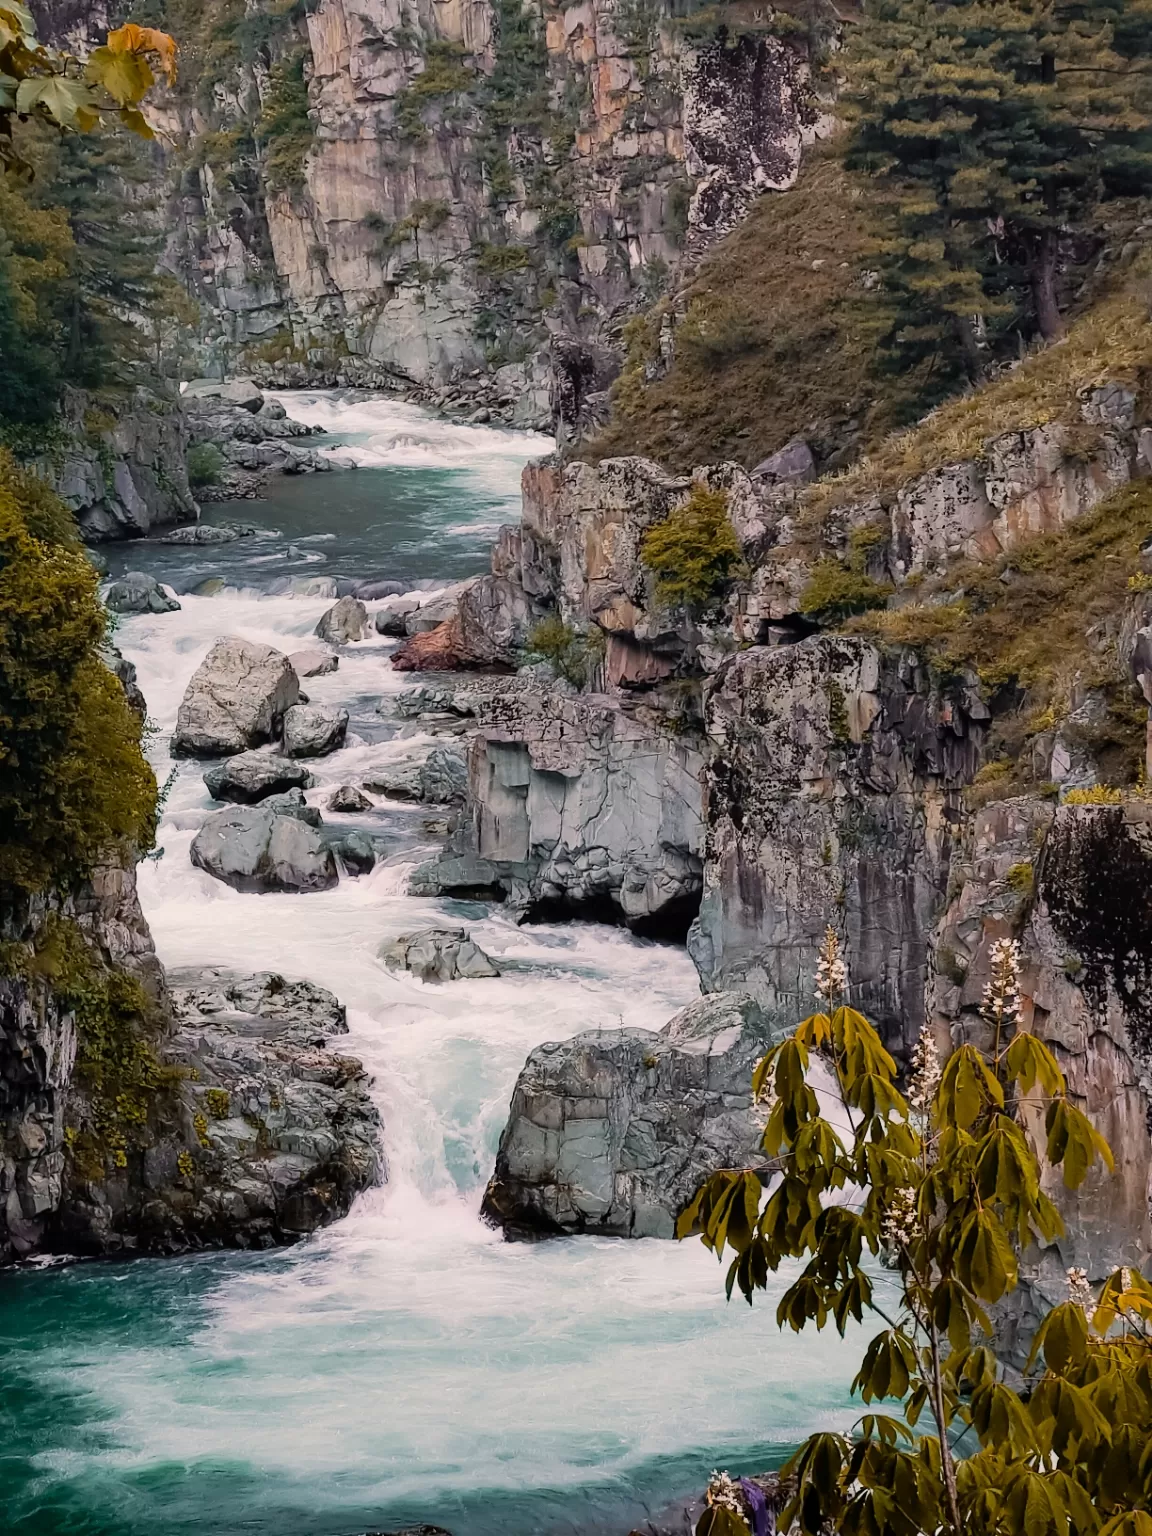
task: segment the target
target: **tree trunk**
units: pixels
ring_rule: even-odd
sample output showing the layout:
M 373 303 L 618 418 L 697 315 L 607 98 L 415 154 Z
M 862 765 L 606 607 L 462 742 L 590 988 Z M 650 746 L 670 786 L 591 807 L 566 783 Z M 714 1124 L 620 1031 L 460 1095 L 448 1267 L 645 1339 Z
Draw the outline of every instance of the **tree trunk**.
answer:
M 986 360 L 982 354 L 977 338 L 975 326 L 967 316 L 955 316 L 955 329 L 965 360 L 970 382 L 974 384 L 980 382 L 984 372 Z
M 1064 335 L 1064 325 L 1057 302 L 1055 286 L 1058 245 L 1057 231 L 1050 228 L 1042 232 L 1034 248 L 1031 276 L 1036 319 L 1042 336 L 1050 342 Z

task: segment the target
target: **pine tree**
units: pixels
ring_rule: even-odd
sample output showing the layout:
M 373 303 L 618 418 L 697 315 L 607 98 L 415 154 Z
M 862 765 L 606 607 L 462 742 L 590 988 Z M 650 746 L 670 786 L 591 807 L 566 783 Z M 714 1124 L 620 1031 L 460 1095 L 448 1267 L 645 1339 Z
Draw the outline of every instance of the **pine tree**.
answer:
M 877 0 L 849 45 L 847 97 L 856 118 L 849 162 L 879 174 L 893 204 L 899 233 L 882 253 L 885 281 L 903 305 L 896 340 L 910 349 L 950 348 L 977 375 L 998 333 L 1008 330 L 1054 338 L 1062 332 L 1057 273 L 1062 238 L 1085 231 L 1102 201 L 1145 190 L 1151 177 L 1152 9 L 1145 0 Z

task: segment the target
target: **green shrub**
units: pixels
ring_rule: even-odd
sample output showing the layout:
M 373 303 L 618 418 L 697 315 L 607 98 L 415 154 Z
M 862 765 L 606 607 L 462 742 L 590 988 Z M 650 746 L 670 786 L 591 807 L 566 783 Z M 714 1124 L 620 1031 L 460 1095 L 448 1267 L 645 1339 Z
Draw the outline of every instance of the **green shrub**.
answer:
M 890 588 L 830 557 L 824 557 L 816 563 L 800 600 L 800 611 L 819 624 L 835 624 L 853 615 L 886 605 Z
M 187 453 L 187 473 L 190 486 L 198 487 L 215 485 L 219 483 L 226 461 L 224 455 L 216 444 L 209 442 L 202 442 L 192 446 Z
M 307 50 L 299 47 L 272 66 L 269 78 L 269 88 L 256 130 L 258 136 L 266 145 L 265 178 L 268 189 L 274 192 L 297 190 L 303 186 L 305 161 L 313 145 L 314 131 L 309 114 L 308 86 L 303 75 Z
M 665 520 L 647 531 L 642 541 L 641 556 L 644 564 L 657 575 L 656 597 L 670 606 L 700 611 L 714 603 L 743 565 L 741 547 L 727 514 L 727 494 L 695 486 L 687 501 Z
M 506 245 L 484 244 L 480 248 L 476 263 L 478 272 L 486 276 L 496 278 L 526 269 L 531 265 L 531 253 L 527 247 L 520 245 Z
M 578 688 L 584 687 L 590 680 L 593 670 L 603 656 L 605 645 L 603 633 L 597 629 L 588 634 L 582 633 L 566 623 L 556 614 L 540 621 L 530 633 L 527 645 L 526 660 L 548 662 L 557 677 L 563 678 Z
M 79 546 L 65 508 L 37 481 L 19 470 L 7 453 L 0 451 L 0 885 L 31 891 L 71 884 L 88 873 L 102 855 L 124 844 L 140 850 L 152 845 L 157 784 L 140 748 L 141 728 L 119 683 L 98 656 L 107 621 L 97 594 L 98 575 Z

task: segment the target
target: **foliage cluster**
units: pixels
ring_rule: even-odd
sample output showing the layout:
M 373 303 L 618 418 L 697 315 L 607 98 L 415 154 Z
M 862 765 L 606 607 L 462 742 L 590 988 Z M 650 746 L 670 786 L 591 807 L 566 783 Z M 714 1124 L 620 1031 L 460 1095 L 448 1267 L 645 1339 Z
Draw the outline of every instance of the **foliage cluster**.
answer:
M 1020 771 L 1027 775 L 1027 755 L 1021 748 L 1032 735 L 1066 716 L 1085 688 L 1100 688 L 1109 706 L 1108 732 L 1092 745 L 1110 777 L 1123 784 L 1135 779 L 1142 751 L 1144 721 L 1119 658 L 1111 622 L 1126 602 L 1128 577 L 1138 566 L 1141 545 L 1152 535 L 1152 485 L 1137 481 L 1060 531 L 1036 537 L 993 563 L 961 562 L 921 584 L 912 603 L 850 620 L 847 628 L 881 640 L 914 647 L 942 674 L 955 675 L 974 667 L 996 704 L 992 744 L 1020 762 Z
M 203 442 L 192 445 L 189 449 L 186 458 L 188 481 L 193 488 L 218 484 L 226 462 L 224 455 L 216 444 L 211 442 Z
M 550 615 L 537 623 L 529 634 L 525 657 L 528 662 L 544 661 L 552 668 L 554 675 L 579 688 L 585 687 L 592 679 L 593 674 L 603 657 L 605 646 L 603 633 L 597 627 L 585 633 L 564 622 L 558 615 Z
M 767 1054 L 754 1070 L 753 1091 L 770 1106 L 762 1142 L 767 1169 L 717 1172 L 679 1218 L 678 1234 L 698 1233 L 719 1258 L 732 1251 L 726 1284 L 749 1300 L 787 1260 L 803 1265 L 777 1304 L 777 1320 L 797 1331 L 876 1316 L 886 1325 L 869 1342 L 853 1386 L 867 1409 L 850 1435 L 818 1432 L 791 1457 L 792 1493 L 779 1522 L 808 1536 L 914 1536 L 927 1531 L 949 1536 L 1141 1536 L 1152 1504 L 1152 1336 L 1152 1286 L 1132 1270 L 1117 1271 L 1096 1301 L 1082 1271 L 1069 1271 L 1071 1299 L 1048 1314 L 1036 1337 L 1032 1357 L 1045 1367 L 1026 1395 L 1011 1387 L 989 1344 L 992 1308 L 1018 1284 L 1019 1254 L 1031 1241 L 1050 1245 L 1063 1231 L 1062 1218 L 1044 1189 L 1041 1158 L 1074 1191 L 1112 1155 L 1092 1123 L 1074 1103 L 1052 1051 L 1023 1023 L 1016 944 L 998 940 L 984 1002 L 985 1038 L 961 1044 L 942 1065 L 929 1028 L 920 1037 L 905 1095 L 896 1088 L 896 1065 L 868 1020 L 842 1001 L 847 979 L 830 931 L 818 970 L 818 994 L 827 1004 Z M 722 1486 L 697 1529 L 701 1536 L 735 1536 L 749 1527 Z M 828 1119 L 809 1080 L 819 1062 L 836 1085 L 847 1122 Z M 891 1282 L 875 1279 L 875 1260 L 886 1265 Z M 899 1403 L 899 1415 L 880 1410 L 885 1399 Z
M 866 526 L 855 530 L 850 538 L 846 557 L 842 560 L 826 555 L 816 563 L 800 600 L 800 611 L 821 626 L 838 623 L 853 615 L 884 607 L 892 589 L 890 584 L 871 578 L 866 570 L 868 551 L 877 542 L 873 535 L 878 531 Z
M 1114 0 L 967 0 L 943 6 L 932 0 L 878 0 L 848 39 L 846 98 L 856 113 L 849 163 L 871 170 L 876 191 L 892 205 L 893 233 L 880 252 L 881 271 L 898 310 L 889 343 L 908 362 L 930 358 L 954 376 L 982 377 L 1005 336 L 1014 350 L 1020 339 L 1037 333 L 1050 340 L 1063 333 L 1061 271 L 1072 236 L 1093 237 L 1100 204 L 1145 192 L 1152 169 L 1152 14 L 1145 5 Z
M 85 61 L 39 41 L 32 12 L 19 0 L 4 0 L 0 8 L 0 175 L 12 169 L 27 170 L 13 134 L 14 123 L 34 120 L 53 128 L 87 132 L 116 120 L 141 137 L 154 137 L 139 106 L 156 82 L 155 66 L 171 85 L 176 76 L 176 44 L 163 31 L 128 23 L 109 32 L 104 42 L 92 49 Z
M 271 192 L 292 192 L 303 187 L 305 162 L 313 144 L 314 127 L 309 114 L 308 86 L 305 76 L 305 63 L 311 56 L 306 48 L 298 47 L 279 59 L 271 68 L 262 110 L 255 126 L 256 137 L 265 147 L 265 181 Z
M 656 574 L 655 595 L 659 601 L 700 614 L 716 602 L 742 567 L 743 558 L 741 546 L 728 516 L 726 493 L 695 485 L 686 501 L 644 534 L 640 550 L 643 563 Z
M 40 482 L 18 469 L 7 452 L 0 450 L 0 889 L 66 888 L 88 873 L 100 857 L 122 846 L 141 851 L 152 845 L 157 785 L 141 750 L 141 727 L 118 682 L 99 657 L 107 620 L 97 595 L 97 575 L 77 542 L 68 512 Z

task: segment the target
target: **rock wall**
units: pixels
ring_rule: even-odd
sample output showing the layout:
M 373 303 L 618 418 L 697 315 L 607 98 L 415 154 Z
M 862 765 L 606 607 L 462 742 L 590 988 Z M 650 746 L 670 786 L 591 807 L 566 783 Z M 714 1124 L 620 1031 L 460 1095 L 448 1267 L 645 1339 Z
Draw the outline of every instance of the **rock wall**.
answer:
M 625 923 L 637 933 L 682 938 L 698 908 L 701 885 L 699 790 L 702 762 L 700 741 L 676 735 L 651 710 L 636 712 L 618 698 L 531 689 L 476 694 L 473 705 L 476 726 L 469 757 L 469 821 L 460 834 L 457 853 L 420 869 L 411 886 L 415 894 L 496 890 L 530 919 L 581 916 Z
M 821 634 L 790 647 L 748 649 L 724 664 L 706 691 L 705 720 L 711 751 L 705 778 L 704 900 L 689 943 L 706 991 L 741 987 L 755 995 L 770 1022 L 783 1027 L 802 1017 L 813 996 L 814 967 L 821 934 L 830 923 L 843 935 L 854 1001 L 880 1025 L 898 1055 L 913 1041 L 923 1019 L 926 961 L 934 923 L 944 899 L 954 835 L 962 814 L 961 790 L 977 769 L 987 710 L 974 686 L 939 687 L 909 656 L 885 656 L 865 641 Z
M 666 0 L 581 0 L 568 6 L 521 0 L 329 0 L 300 10 L 259 0 L 205 11 L 192 35 L 182 36 L 182 85 L 153 109 L 169 147 L 169 266 L 203 305 L 200 372 L 266 370 L 268 379 L 374 385 L 396 380 L 471 389 L 477 369 L 486 381 L 484 401 L 520 423 L 539 423 L 566 402 L 576 417 L 603 411 L 622 319 L 663 290 L 683 260 L 726 231 L 761 191 L 792 184 L 804 149 L 825 127 L 810 85 L 806 37 L 772 35 L 770 16 L 735 32 L 677 22 Z M 47 33 L 81 43 L 105 22 L 104 9 L 41 1 Z
M 331 994 L 278 977 L 226 978 L 215 973 L 169 988 L 138 901 L 133 867 L 117 864 L 99 869 L 85 888 L 68 899 L 7 900 L 0 922 L 0 1262 L 46 1250 L 72 1253 L 169 1252 L 208 1246 L 264 1247 L 294 1240 L 346 1211 L 356 1193 L 380 1177 L 379 1122 L 360 1063 L 325 1049 L 330 1037 L 347 1031 L 342 1010 Z M 131 1053 L 102 1054 L 99 1074 L 90 1069 L 86 1043 L 102 1053 L 111 1043 L 96 1035 L 108 1022 L 86 1016 L 58 980 L 59 946 L 50 941 L 31 964 L 24 963 L 52 921 L 75 926 L 101 973 L 140 984 L 145 1001 L 144 1039 L 154 1065 L 144 1115 L 122 1136 L 116 1075 Z
M 153 531 L 197 520 L 200 511 L 188 485 L 186 454 L 189 442 L 188 424 L 177 400 L 139 389 L 126 401 L 112 410 L 104 397 L 98 405 L 82 391 L 67 390 L 62 405 L 63 450 L 41 462 L 40 471 L 74 514 L 84 539 L 90 543 L 144 536 Z

